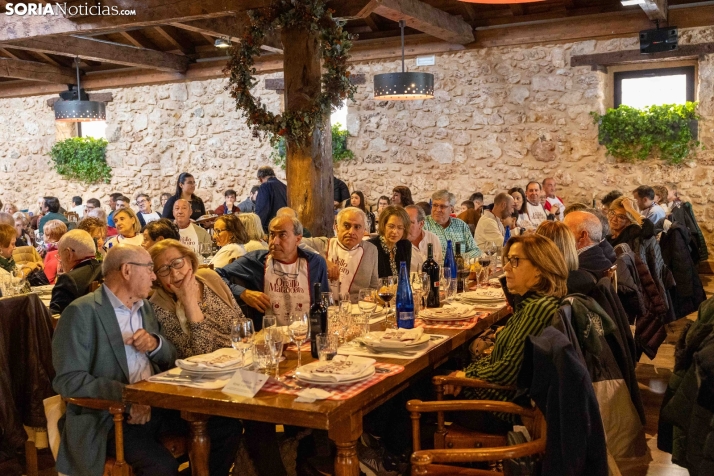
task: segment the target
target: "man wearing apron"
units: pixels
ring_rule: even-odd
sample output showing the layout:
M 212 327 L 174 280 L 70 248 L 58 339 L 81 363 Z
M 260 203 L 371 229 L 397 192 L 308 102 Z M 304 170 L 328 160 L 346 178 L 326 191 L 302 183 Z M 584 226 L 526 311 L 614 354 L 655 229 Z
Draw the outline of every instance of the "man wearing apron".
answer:
M 308 313 L 315 296 L 311 296 L 312 285 L 316 282 L 320 282 L 323 293 L 329 291 L 326 261 L 320 255 L 297 248 L 302 239 L 303 226 L 296 218 L 283 216 L 274 218 L 269 225 L 269 250 L 260 250 L 248 253 L 222 268 L 216 270 L 227 283 L 246 316 L 252 319 L 257 331 L 262 327 L 262 317 L 267 314 L 276 315 L 279 325 L 288 325 L 289 315 L 297 313 Z

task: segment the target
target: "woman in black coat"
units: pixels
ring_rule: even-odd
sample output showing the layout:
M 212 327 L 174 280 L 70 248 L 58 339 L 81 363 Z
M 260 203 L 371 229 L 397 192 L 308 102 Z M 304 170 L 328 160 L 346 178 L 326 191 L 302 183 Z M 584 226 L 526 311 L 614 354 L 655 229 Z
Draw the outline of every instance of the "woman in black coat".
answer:
M 382 210 L 379 216 L 379 236 L 373 238 L 368 241 L 377 246 L 378 254 L 378 274 L 380 278 L 391 276 L 398 276 L 399 270 L 400 262 L 406 262 L 408 268 L 411 262 L 412 244 L 406 239 L 408 234 L 411 223 L 409 215 L 402 207 L 394 206 L 388 206 Z
M 162 218 L 174 219 L 173 211 L 173 207 L 176 200 L 183 199 L 188 201 L 192 210 L 191 219 L 196 220 L 200 217 L 206 214 L 205 206 L 201 198 L 194 194 L 196 183 L 194 177 L 189 173 L 185 172 L 180 174 L 177 182 L 175 194 L 168 199 L 163 209 Z

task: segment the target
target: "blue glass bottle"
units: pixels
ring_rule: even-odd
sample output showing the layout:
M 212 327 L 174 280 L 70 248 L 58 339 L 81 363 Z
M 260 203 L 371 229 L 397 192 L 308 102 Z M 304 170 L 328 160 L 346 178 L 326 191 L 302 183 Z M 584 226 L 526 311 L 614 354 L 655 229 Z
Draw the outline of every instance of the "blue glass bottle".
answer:
M 402 261 L 400 264 L 400 269 L 396 297 L 397 326 L 400 328 L 411 329 L 414 327 L 414 305 L 412 292 L 409 278 L 409 274 L 406 262 Z
M 447 241 L 447 246 L 444 263 L 444 267 L 450 268 L 450 271 L 452 282 L 456 282 L 457 274 L 457 269 L 455 257 L 452 243 L 451 239 Z

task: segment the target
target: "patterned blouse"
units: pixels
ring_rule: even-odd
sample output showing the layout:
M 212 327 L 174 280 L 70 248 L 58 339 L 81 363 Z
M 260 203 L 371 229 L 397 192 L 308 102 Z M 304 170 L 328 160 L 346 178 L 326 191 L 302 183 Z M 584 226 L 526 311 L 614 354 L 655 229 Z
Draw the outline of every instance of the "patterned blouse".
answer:
M 177 357 L 181 359 L 200 354 L 209 353 L 221 348 L 231 347 L 231 320 L 238 318 L 244 318 L 243 314 L 237 304 L 233 310 L 225 302 L 204 283 L 202 300 L 199 305 L 205 319 L 199 323 L 188 322 L 189 334 L 183 332 L 177 315 L 166 310 L 152 303 L 155 315 L 163 328 L 163 334 L 173 343 L 177 350 Z
M 379 240 L 380 238 L 380 244 L 385 253 L 389 256 L 390 266 L 392 272 L 391 276 L 398 276 L 397 266 L 396 261 L 396 254 L 397 248 L 395 243 L 390 249 L 384 237 L 380 235 Z

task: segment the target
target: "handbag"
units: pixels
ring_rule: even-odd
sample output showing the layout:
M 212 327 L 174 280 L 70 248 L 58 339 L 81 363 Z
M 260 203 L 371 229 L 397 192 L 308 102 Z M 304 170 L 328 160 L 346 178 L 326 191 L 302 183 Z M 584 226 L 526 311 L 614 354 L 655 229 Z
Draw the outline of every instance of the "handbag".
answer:
M 32 287 L 39 286 L 45 286 L 50 284 L 48 279 L 43 270 L 38 268 L 29 273 L 27 277 L 27 281 Z

